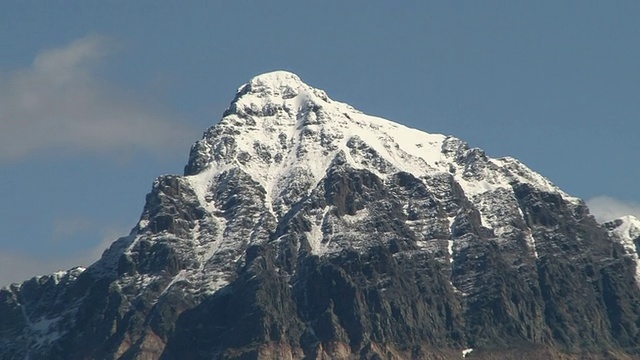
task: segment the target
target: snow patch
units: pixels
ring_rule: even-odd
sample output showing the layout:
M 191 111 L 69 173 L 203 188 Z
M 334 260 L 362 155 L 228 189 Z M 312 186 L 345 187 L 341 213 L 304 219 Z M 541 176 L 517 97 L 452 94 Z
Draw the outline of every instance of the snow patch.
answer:
M 322 239 L 323 241 L 322 224 L 323 217 L 319 221 L 317 220 L 312 223 L 312 227 L 308 235 L 308 241 L 311 248 L 311 252 L 315 255 L 321 255 L 326 251 L 323 248 Z M 326 209 L 325 212 L 326 215 Z
M 539 259 L 539 257 L 536 246 L 536 241 L 532 235 L 531 233 L 527 233 L 525 238 L 530 249 L 532 249 L 534 255 L 536 259 Z
M 628 215 L 604 224 L 609 228 L 609 233 L 613 235 L 613 237 L 619 241 L 624 248 L 627 254 L 636 264 L 636 272 L 635 276 L 636 282 L 640 287 L 640 259 L 638 255 L 638 249 L 635 242 L 640 236 L 640 220 L 634 216 Z
M 142 230 L 146 228 L 148 226 L 149 222 L 148 220 L 142 219 L 138 222 L 137 227 Z
M 447 251 L 449 255 L 449 261 L 451 272 L 451 276 L 449 280 L 450 284 L 452 287 L 455 293 L 462 294 L 460 295 L 466 296 L 466 294 L 453 284 L 453 277 L 454 255 L 454 241 L 452 240 L 447 240 Z
M 331 252 L 330 242 L 324 243 L 324 238 L 323 227 L 332 208 L 331 206 L 327 206 L 312 222 L 312 228 L 308 234 L 308 238 L 312 254 L 322 256 Z M 364 214 L 357 214 L 353 216 L 344 215 L 342 220 L 352 221 L 366 217 Z M 367 211 L 361 211 L 358 213 L 363 213 Z

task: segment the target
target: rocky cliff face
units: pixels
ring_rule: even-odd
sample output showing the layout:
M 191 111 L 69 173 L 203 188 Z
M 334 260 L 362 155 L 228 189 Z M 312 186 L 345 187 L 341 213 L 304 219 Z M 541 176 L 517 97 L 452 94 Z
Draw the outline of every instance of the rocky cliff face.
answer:
M 513 158 L 493 159 L 453 137 L 429 134 L 362 113 L 301 82 L 297 76 L 283 71 L 260 75 L 241 87 L 220 123 L 208 129 L 193 147 L 183 176 L 167 175 L 156 179 L 139 222 L 128 236 L 118 239 L 94 265 L 36 278 L 0 290 L 0 359 L 348 359 L 352 358 L 415 359 L 562 359 L 637 358 L 640 354 L 640 299 L 637 245 L 640 223 L 629 217 L 600 226 L 581 200 L 569 196 Z

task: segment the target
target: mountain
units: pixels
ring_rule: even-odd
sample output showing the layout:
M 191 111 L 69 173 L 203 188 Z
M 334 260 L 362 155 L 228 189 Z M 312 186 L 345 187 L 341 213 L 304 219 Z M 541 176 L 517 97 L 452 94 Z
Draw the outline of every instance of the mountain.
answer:
M 183 176 L 165 175 L 155 180 L 141 216 L 129 235 L 116 240 L 94 265 L 38 277 L 0 289 L 0 359 L 460 359 L 628 359 L 640 357 L 640 298 L 637 249 L 640 222 L 632 217 L 598 225 L 583 201 L 567 194 L 514 158 L 494 158 L 454 137 L 421 132 L 384 119 L 366 115 L 303 83 L 295 74 L 279 71 L 257 76 L 239 88 L 223 119 L 193 145 Z

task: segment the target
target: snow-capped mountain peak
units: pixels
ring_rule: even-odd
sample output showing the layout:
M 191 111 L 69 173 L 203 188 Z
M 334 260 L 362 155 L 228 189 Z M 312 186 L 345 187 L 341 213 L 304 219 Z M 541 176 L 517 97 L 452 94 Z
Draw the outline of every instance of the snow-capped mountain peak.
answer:
M 480 149 L 470 149 L 462 140 L 438 134 L 430 134 L 383 119 L 361 113 L 349 105 L 331 100 L 324 91 L 313 88 L 303 83 L 297 75 L 284 71 L 277 71 L 257 76 L 241 87 L 221 122 L 207 131 L 202 139 L 194 145 L 186 174 L 191 176 L 196 188 L 201 188 L 207 179 L 236 165 L 264 187 L 267 199 L 276 213 L 283 214 L 287 209 L 280 199 L 291 197 L 290 190 L 294 186 L 299 197 L 289 199 L 293 202 L 310 191 L 324 176 L 336 156 L 340 153 L 353 168 L 366 168 L 382 178 L 400 171 L 407 172 L 419 177 L 439 172 L 452 173 L 470 197 L 500 188 L 510 188 L 514 182 L 529 183 L 544 190 L 565 194 L 547 180 L 512 158 L 494 159 L 487 157 Z
M 238 89 L 237 93 L 242 95 L 251 94 L 255 97 L 280 97 L 284 99 L 289 99 L 295 97 L 302 92 L 306 97 L 314 95 L 321 97 L 324 95 L 320 92 L 315 94 L 318 90 L 314 89 L 307 85 L 295 74 L 285 71 L 275 71 L 266 73 L 253 77 L 248 83 L 244 84 Z
M 304 84 L 297 75 L 279 71 L 260 75 L 241 86 L 220 122 L 207 130 L 202 139 L 193 145 L 184 175 L 164 175 L 155 180 L 139 222 L 129 235 L 116 240 L 98 262 L 87 268 L 37 278 L 0 290 L 0 316 L 10 322 L 0 322 L 0 358 L 340 358 L 361 357 L 426 358 L 504 348 L 519 344 L 589 351 L 615 349 L 629 345 L 636 352 L 638 309 L 640 274 L 635 248 L 640 222 L 629 217 L 601 227 L 588 212 L 586 206 L 513 158 L 494 158 L 454 137 L 428 133 L 360 112 L 350 106 L 330 99 L 325 92 Z

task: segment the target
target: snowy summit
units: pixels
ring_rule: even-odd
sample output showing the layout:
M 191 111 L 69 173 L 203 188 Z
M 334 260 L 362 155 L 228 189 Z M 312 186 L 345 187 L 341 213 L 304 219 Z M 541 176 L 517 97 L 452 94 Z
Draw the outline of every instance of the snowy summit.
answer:
M 383 178 L 400 171 L 419 177 L 440 172 L 451 173 L 469 196 L 476 197 L 479 204 L 483 202 L 482 194 L 499 189 L 510 189 L 514 182 L 528 183 L 543 190 L 561 194 L 568 199 L 575 200 L 562 192 L 554 185 L 513 158 L 491 159 L 478 148 L 470 149 L 466 143 L 454 137 L 423 132 L 377 117 L 364 114 L 349 105 L 330 99 L 325 92 L 303 83 L 297 75 L 284 71 L 276 71 L 257 76 L 239 88 L 235 98 L 221 122 L 207 131 L 203 139 L 194 145 L 191 158 L 186 170 L 194 187 L 202 197 L 208 179 L 236 165 L 247 173 L 265 189 L 268 201 L 273 211 L 280 216 L 289 210 L 283 200 L 289 197 L 290 188 L 302 186 L 308 190 L 322 179 L 337 155 L 355 168 L 368 169 Z M 482 223 L 491 228 L 490 214 L 486 214 Z

